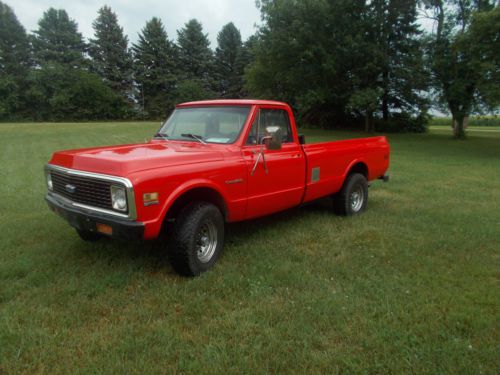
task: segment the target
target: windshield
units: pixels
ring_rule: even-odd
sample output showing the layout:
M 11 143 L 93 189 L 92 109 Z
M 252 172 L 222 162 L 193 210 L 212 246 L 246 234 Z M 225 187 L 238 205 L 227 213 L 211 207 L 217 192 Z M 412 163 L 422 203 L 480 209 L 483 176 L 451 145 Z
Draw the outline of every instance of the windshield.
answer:
M 250 110 L 250 106 L 234 106 L 218 107 L 212 107 L 183 108 L 179 108 L 174 111 L 158 132 L 158 137 L 165 137 L 169 140 L 179 140 L 206 143 L 215 143 L 226 144 L 233 143 L 239 135 L 248 116 Z

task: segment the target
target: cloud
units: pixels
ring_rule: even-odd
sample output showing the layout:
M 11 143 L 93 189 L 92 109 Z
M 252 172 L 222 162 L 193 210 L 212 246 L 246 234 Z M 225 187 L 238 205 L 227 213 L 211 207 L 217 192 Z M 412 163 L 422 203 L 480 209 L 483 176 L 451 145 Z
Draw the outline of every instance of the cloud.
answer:
M 189 19 L 196 18 L 203 24 L 205 33 L 208 33 L 213 48 L 215 48 L 217 35 L 223 25 L 232 21 L 241 32 L 243 39 L 247 38 L 256 31 L 255 25 L 260 22 L 260 15 L 254 0 L 190 0 L 186 1 L 170 0 L 145 0 L 141 1 L 133 0 L 109 0 L 105 2 L 93 0 L 19 0 L 15 2 L 11 0 L 6 0 L 7 4 L 12 7 L 17 16 L 29 33 L 38 28 L 37 24 L 44 11 L 51 7 L 58 9 L 65 9 L 71 18 L 78 23 L 80 32 L 87 38 L 93 36 L 92 22 L 96 18 L 98 9 L 104 5 L 110 6 L 117 15 L 121 26 L 132 42 L 137 41 L 137 35 L 145 25 L 146 21 L 155 16 L 162 19 L 170 39 L 176 39 L 177 35 L 176 30 L 180 29 Z

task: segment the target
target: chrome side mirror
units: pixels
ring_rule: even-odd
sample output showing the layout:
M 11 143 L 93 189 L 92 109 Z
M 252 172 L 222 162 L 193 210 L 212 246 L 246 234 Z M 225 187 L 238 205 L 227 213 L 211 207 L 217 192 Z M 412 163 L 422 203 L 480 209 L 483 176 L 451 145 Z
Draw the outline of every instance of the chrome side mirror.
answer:
M 262 140 L 268 150 L 277 150 L 281 149 L 282 145 L 282 132 L 280 127 L 278 126 L 269 126 L 265 128 L 265 131 L 266 135 Z

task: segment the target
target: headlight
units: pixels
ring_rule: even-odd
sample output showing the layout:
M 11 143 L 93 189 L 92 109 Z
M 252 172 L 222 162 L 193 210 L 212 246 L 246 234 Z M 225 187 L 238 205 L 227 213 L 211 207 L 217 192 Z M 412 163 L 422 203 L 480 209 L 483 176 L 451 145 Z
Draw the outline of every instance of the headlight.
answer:
M 120 211 L 127 211 L 127 201 L 125 189 L 122 187 L 115 186 L 111 186 L 111 195 L 112 205 L 113 209 Z
M 50 172 L 47 172 L 46 175 L 46 180 L 48 189 L 52 191 L 53 189 L 53 185 Z

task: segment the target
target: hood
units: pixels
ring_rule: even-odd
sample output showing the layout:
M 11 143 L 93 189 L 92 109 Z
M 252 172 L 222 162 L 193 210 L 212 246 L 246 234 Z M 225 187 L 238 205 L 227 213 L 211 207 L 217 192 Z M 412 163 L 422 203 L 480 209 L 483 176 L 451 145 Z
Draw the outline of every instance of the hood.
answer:
M 120 176 L 126 176 L 131 173 L 143 170 L 187 164 L 216 161 L 223 159 L 222 153 L 211 145 L 205 145 L 192 142 L 181 143 L 177 142 L 151 141 L 150 143 L 112 146 L 70 150 L 57 152 L 53 154 L 50 164 L 58 165 L 63 167 L 91 172 Z

